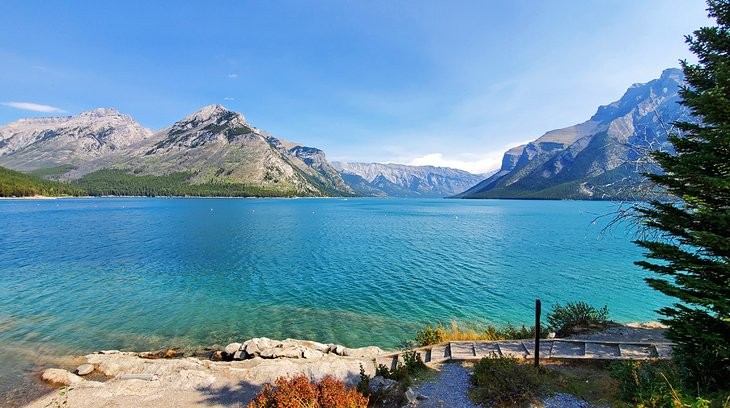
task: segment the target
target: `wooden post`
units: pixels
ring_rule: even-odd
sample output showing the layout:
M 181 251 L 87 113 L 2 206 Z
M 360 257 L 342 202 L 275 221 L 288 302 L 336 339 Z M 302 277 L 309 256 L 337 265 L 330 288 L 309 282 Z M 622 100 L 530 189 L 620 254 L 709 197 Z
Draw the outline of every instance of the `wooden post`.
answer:
M 539 357 L 540 345 L 540 334 L 541 330 L 540 326 L 541 306 L 541 302 L 538 298 L 535 303 L 535 348 L 534 352 L 535 360 L 534 364 L 537 369 L 539 366 L 539 361 L 540 355 Z

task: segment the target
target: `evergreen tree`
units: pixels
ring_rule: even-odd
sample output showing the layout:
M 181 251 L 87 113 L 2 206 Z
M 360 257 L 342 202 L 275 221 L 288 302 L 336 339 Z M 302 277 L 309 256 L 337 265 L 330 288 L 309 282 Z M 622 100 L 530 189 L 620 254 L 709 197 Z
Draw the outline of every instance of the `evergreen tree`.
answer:
M 657 200 L 637 209 L 650 230 L 659 232 L 661 238 L 638 240 L 638 244 L 647 250 L 646 256 L 652 261 L 641 261 L 636 264 L 662 276 L 645 280 L 651 287 L 678 300 L 672 306 L 661 309 L 662 321 L 669 326 L 667 337 L 676 343 L 673 358 L 691 386 L 710 390 L 730 388 L 730 0 L 708 0 L 709 15 L 717 20 L 717 26 L 700 28 L 685 39 L 698 60 L 696 64 L 681 61 L 688 85 L 681 90 L 682 104 L 689 108 L 697 122 L 680 122 L 676 124 L 683 134 L 669 136 L 675 152 L 657 152 L 653 154 L 664 173 L 648 175 L 653 182 L 667 190 L 676 200 L 671 202 Z

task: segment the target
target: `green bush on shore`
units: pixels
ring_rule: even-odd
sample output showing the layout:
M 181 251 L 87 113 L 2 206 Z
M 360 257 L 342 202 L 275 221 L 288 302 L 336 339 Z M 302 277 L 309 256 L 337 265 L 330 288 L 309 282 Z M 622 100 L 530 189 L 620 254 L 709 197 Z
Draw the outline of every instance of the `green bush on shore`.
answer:
M 479 403 L 499 407 L 529 406 L 536 399 L 546 392 L 545 382 L 540 370 L 529 364 L 522 364 L 515 359 L 507 358 L 483 358 L 474 365 L 474 371 L 471 379 L 473 387 L 471 394 L 472 399 Z
M 555 304 L 547 315 L 547 320 L 551 329 L 556 332 L 558 337 L 563 337 L 571 335 L 576 329 L 581 330 L 603 330 L 608 324 L 608 309 L 606 305 L 601 308 L 597 308 L 582 301 L 576 302 L 569 302 L 564 306 L 559 304 Z

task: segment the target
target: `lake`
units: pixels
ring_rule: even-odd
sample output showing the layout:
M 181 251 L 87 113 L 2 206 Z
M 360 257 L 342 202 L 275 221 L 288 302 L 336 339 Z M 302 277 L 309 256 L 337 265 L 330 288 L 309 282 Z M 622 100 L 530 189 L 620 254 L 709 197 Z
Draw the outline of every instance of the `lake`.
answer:
M 656 320 L 655 310 L 669 301 L 642 282 L 648 273 L 632 264 L 643 255 L 623 228 L 600 234 L 608 219 L 593 220 L 616 209 L 614 203 L 581 201 L 542 201 L 379 199 L 213 199 L 98 198 L 45 200 L 0 200 L 0 353 L 6 357 L 0 377 L 0 394 L 53 357 L 109 349 L 145 350 L 166 347 L 196 348 L 262 336 L 280 339 L 292 337 L 357 347 L 371 344 L 393 349 L 427 323 L 454 320 L 484 324 L 533 323 L 534 299 L 541 298 L 545 312 L 556 302 L 584 300 L 597 306 L 608 305 L 611 318 L 620 322 Z

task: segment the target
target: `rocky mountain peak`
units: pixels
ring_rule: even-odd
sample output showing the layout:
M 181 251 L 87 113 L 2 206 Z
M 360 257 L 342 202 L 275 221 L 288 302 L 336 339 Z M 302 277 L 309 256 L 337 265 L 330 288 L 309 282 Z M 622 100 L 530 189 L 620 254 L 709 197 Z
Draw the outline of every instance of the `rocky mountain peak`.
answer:
M 642 102 L 646 101 L 656 105 L 663 103 L 668 98 L 677 98 L 677 93 L 679 88 L 684 82 L 684 76 L 682 71 L 677 68 L 668 68 L 663 71 L 660 77 L 646 83 L 637 83 L 628 88 L 624 94 L 619 100 L 607 105 L 600 106 L 591 120 L 598 122 L 605 122 L 610 121 L 627 114 Z
M 120 114 L 118 110 L 114 108 L 98 108 L 80 113 L 78 116 L 84 118 L 97 118 L 109 116 L 128 116 Z
M 245 119 L 243 115 L 237 112 L 231 111 L 219 104 L 214 104 L 212 105 L 206 106 L 188 116 L 181 121 L 191 121 L 204 122 L 217 119 L 224 117 L 234 117 L 245 123 Z

